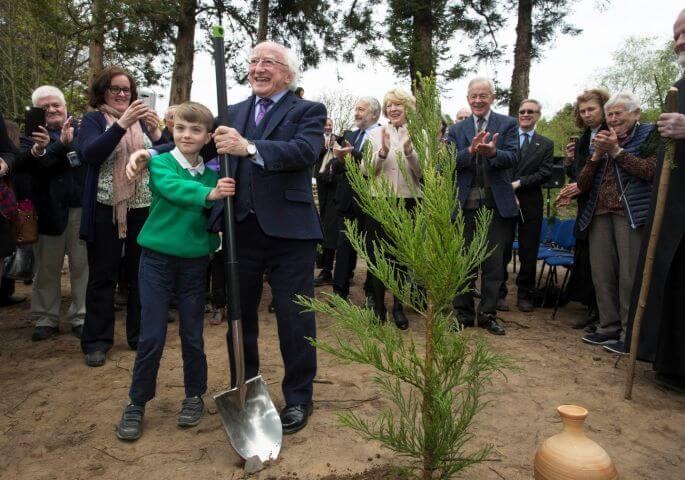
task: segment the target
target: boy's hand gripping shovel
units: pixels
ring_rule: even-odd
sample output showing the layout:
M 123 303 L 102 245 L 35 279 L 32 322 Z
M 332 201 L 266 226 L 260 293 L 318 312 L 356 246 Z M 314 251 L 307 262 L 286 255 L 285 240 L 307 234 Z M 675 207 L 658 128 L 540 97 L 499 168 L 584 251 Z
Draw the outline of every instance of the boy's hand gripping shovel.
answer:
M 282 440 L 282 427 L 279 415 L 269 395 L 266 384 L 260 375 L 245 381 L 245 372 L 238 274 L 238 266 L 235 242 L 235 229 L 232 197 L 226 197 L 224 205 L 223 218 L 224 222 L 223 243 L 227 284 L 228 313 L 230 325 L 227 335 L 227 345 L 231 362 L 230 346 L 233 345 L 234 387 L 213 396 L 219 415 L 233 447 L 238 454 L 246 460 L 258 457 L 261 463 L 276 459 L 280 451 Z M 226 88 L 223 34 L 223 26 L 214 26 L 212 31 L 216 72 L 219 119 L 219 125 L 227 125 L 228 110 Z M 228 155 L 219 155 L 221 177 L 230 175 Z

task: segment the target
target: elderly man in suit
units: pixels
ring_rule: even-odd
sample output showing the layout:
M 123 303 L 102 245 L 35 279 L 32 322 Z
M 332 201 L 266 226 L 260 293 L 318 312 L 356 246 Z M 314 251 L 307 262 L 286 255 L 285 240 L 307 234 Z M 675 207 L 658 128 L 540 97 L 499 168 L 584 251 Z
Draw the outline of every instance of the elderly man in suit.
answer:
M 494 84 L 490 79 L 478 77 L 468 83 L 467 100 L 472 112 L 471 116 L 449 128 L 448 141 L 457 148 L 457 163 L 456 167 L 460 206 L 463 210 L 465 225 L 464 234 L 468 243 L 472 240 L 475 229 L 478 210 L 483 207 L 493 213 L 487 236 L 489 245 L 494 251 L 481 265 L 481 299 L 477 313 L 474 306 L 473 289 L 456 297 L 453 302 L 458 321 L 464 326 L 473 326 L 477 316 L 478 325 L 497 335 L 503 335 L 506 330 L 496 321 L 496 307 L 503 278 L 502 266 L 504 251 L 512 219 L 518 215 L 512 182 L 512 171 L 517 162 L 517 122 L 512 118 L 492 112 L 491 107 L 495 99 Z
M 319 103 L 303 100 L 293 93 L 298 77 L 298 62 L 288 48 L 273 42 L 263 42 L 256 46 L 249 57 L 248 80 L 254 93 L 247 100 L 229 107 L 228 126 L 219 126 L 214 133 L 217 153 L 229 155 L 232 176 L 236 179 L 235 211 L 237 248 L 247 379 L 257 375 L 259 370 L 257 309 L 261 298 L 264 272 L 268 269 L 285 371 L 282 387 L 286 405 L 281 414 L 284 434 L 294 433 L 305 426 L 312 411 L 313 380 L 316 373 L 316 350 L 305 338 L 316 336 L 315 320 L 313 312 L 306 312 L 294 302 L 296 295 L 314 296 L 313 284 L 316 243 L 323 237 L 312 193 L 311 171 L 323 146 L 323 133 L 327 116 L 325 107 Z
M 535 286 L 537 257 L 543 214 L 543 206 L 542 185 L 548 181 L 551 176 L 553 165 L 553 141 L 537 133 L 535 127 L 541 113 L 541 105 L 536 99 L 524 99 L 519 106 L 518 151 L 518 161 L 513 173 L 512 185 L 519 203 L 519 214 L 510 225 L 510 234 L 504 253 L 503 272 L 504 278 L 498 310 L 508 310 L 505 299 L 507 292 L 506 284 L 507 274 L 507 267 L 512 256 L 511 246 L 518 226 L 519 254 L 521 265 L 516 281 L 517 287 L 517 307 L 525 313 L 533 310 L 532 296 Z
M 354 122 L 357 129 L 344 131 L 342 141 L 342 147 L 334 149 L 334 158 L 332 162 L 332 169 L 337 178 L 337 186 L 335 194 L 335 201 L 338 212 L 341 218 L 341 230 L 343 228 L 342 219 L 357 220 L 361 228 L 365 228 L 366 218 L 356 201 L 354 192 L 347 178 L 345 162 L 351 157 L 356 163 L 362 160 L 364 144 L 371 139 L 371 132 L 379 126 L 378 122 L 381 111 L 381 105 L 375 97 L 362 97 L 357 102 L 354 113 Z M 355 267 L 357 255 L 343 230 L 338 237 L 337 258 L 333 275 L 333 292 L 347 299 L 350 287 L 350 279 Z M 367 273 L 367 280 L 364 287 L 367 294 L 367 299 L 370 298 L 370 288 Z

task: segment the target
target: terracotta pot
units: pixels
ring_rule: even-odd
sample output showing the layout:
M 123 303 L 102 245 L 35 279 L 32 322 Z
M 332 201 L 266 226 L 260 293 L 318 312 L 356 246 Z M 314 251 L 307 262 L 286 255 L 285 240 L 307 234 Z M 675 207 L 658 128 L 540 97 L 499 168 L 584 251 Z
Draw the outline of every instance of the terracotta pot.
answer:
M 584 408 L 572 405 L 563 405 L 557 408 L 564 424 L 564 430 L 544 441 L 537 452 L 534 461 L 534 479 L 539 480 L 614 480 L 619 478 L 615 467 L 605 450 L 592 440 L 586 437 L 583 431 L 583 423 L 589 412 Z

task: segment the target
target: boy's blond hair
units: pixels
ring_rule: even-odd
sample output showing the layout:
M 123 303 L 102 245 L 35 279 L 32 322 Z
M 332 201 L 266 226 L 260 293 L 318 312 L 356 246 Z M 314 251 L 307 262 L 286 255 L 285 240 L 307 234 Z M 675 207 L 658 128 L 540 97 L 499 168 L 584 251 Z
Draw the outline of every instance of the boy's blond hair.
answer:
M 214 117 L 211 111 L 205 106 L 199 103 L 191 101 L 187 101 L 175 107 L 174 118 L 175 122 L 181 120 L 192 123 L 198 123 L 206 126 L 208 132 L 212 130 L 214 125 Z

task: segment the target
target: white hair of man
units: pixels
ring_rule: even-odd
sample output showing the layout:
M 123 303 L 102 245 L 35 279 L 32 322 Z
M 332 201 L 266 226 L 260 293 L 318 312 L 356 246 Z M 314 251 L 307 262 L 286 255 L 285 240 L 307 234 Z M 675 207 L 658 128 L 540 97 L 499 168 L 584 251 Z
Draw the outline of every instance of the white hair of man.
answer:
M 620 92 L 611 96 L 609 100 L 604 104 L 604 109 L 605 115 L 610 108 L 617 106 L 623 106 L 627 112 L 631 113 L 636 111 L 640 109 L 640 104 L 636 97 L 632 93 L 626 92 Z
M 33 106 L 37 108 L 39 100 L 40 100 L 46 97 L 53 96 L 57 98 L 62 105 L 66 105 L 65 98 L 61 90 L 54 86 L 48 85 L 44 85 L 39 87 L 34 90 L 31 97 Z
M 371 112 L 375 116 L 376 121 L 380 118 L 381 112 L 381 105 L 379 101 L 375 97 L 369 96 L 365 96 L 358 99 L 357 103 L 363 102 L 367 103 Z
M 467 88 L 467 95 L 472 88 L 474 86 L 478 84 L 487 84 L 491 94 L 495 95 L 495 87 L 494 82 L 490 79 L 486 77 L 475 77 L 469 81 Z
M 296 90 L 300 75 L 299 66 L 299 62 L 293 51 L 289 48 L 279 43 L 271 41 L 265 41 L 255 45 L 250 54 L 250 58 L 254 55 L 254 51 L 260 46 L 267 46 L 274 47 L 282 52 L 285 60 L 286 67 L 292 76 L 291 81 L 287 84 L 287 88 L 292 91 Z

